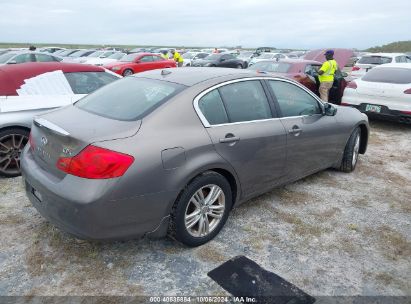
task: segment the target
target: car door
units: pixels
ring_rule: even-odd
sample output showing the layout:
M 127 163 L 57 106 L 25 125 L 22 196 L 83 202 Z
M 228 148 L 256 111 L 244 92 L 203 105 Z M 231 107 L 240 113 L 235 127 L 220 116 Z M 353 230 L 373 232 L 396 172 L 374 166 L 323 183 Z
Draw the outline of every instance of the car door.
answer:
M 156 69 L 163 68 L 169 65 L 170 64 L 161 57 L 156 55 L 153 55 L 152 57 L 153 63 L 153 68 Z
M 138 59 L 137 59 L 136 63 L 133 68 L 135 73 L 141 72 L 154 69 L 156 68 L 152 66 L 156 65 L 153 63 L 153 59 L 151 55 L 146 55 L 141 57 Z
M 263 88 L 262 83 L 258 80 L 242 80 L 225 84 L 208 92 L 198 100 L 198 108 L 201 113 L 200 117 L 205 119 L 204 123 L 217 152 L 234 168 L 240 180 L 244 197 L 250 197 L 272 187 L 284 180 L 285 170 L 286 148 L 286 135 L 284 127 L 278 118 L 274 109 L 270 104 Z
M 287 180 L 294 180 L 302 177 L 319 170 L 327 168 L 333 165 L 339 156 L 337 148 L 338 144 L 341 140 L 338 135 L 340 133 L 335 116 L 326 116 L 322 114 L 322 109 L 320 101 L 311 93 L 301 86 L 286 80 L 268 80 L 268 86 L 274 96 L 281 117 L 280 121 L 282 122 L 287 133 Z
M 220 64 L 219 62 L 218 66 L 223 67 L 235 67 L 235 64 L 233 63 L 233 59 L 235 59 L 232 55 L 228 54 L 223 54 L 220 59 Z

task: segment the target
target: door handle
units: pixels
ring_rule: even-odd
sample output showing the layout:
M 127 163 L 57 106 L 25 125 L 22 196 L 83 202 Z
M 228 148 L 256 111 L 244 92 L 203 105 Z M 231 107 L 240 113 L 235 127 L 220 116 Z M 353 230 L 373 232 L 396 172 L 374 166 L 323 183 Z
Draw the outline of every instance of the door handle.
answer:
M 295 125 L 292 127 L 293 128 L 287 131 L 291 134 L 295 134 L 293 135 L 298 136 L 302 131 L 303 130 L 296 125 Z
M 234 143 L 239 141 L 240 139 L 240 138 L 235 136 L 232 134 L 228 134 L 224 137 L 226 138 L 220 138 L 219 141 L 221 143 Z

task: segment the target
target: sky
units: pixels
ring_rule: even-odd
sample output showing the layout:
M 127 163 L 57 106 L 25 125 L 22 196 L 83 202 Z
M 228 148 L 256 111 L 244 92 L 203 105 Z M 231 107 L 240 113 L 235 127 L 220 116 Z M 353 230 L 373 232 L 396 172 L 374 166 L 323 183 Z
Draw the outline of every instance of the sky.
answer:
M 170 46 L 208 46 L 212 47 L 235 46 L 251 47 L 268 46 L 283 48 L 304 49 L 341 47 L 362 49 L 395 41 L 411 40 L 411 0 L 363 0 L 342 0 L 338 1 L 322 0 L 201 0 L 166 0 L 53 0 L 0 0 L 0 42 L 97 44 L 108 45 L 112 44 Z

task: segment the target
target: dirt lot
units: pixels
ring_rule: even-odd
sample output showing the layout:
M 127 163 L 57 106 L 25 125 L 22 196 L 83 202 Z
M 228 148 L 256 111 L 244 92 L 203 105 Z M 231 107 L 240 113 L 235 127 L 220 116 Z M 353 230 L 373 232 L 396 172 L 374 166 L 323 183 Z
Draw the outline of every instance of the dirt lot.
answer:
M 350 175 L 331 170 L 322 172 L 253 200 L 234 210 L 222 232 L 211 242 L 199 248 L 189 249 L 167 239 L 151 241 L 145 240 L 111 243 L 81 242 L 57 230 L 43 220 L 25 197 L 20 178 L 0 180 L 0 295 L 225 295 L 225 291 L 207 277 L 206 273 L 228 259 L 237 255 L 245 255 L 314 296 L 327 295 L 411 295 L 411 127 L 383 122 L 371 122 L 372 132 L 367 154 L 361 157 L 356 171 Z

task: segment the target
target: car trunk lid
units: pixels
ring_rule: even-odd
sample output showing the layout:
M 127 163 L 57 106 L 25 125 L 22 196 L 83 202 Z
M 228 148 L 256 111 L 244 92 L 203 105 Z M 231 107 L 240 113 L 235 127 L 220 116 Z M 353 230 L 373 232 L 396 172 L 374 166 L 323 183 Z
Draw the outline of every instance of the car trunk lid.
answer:
M 63 109 L 45 114 L 34 119 L 31 134 L 31 141 L 32 149 L 36 162 L 45 170 L 56 177 L 63 178 L 66 174 L 57 168 L 56 164 L 60 157 L 71 157 L 76 155 L 87 146 L 93 143 L 110 140 L 131 137 L 137 133 L 141 125 L 141 120 L 133 121 L 123 121 L 111 119 L 90 113 L 73 106 L 69 106 Z

